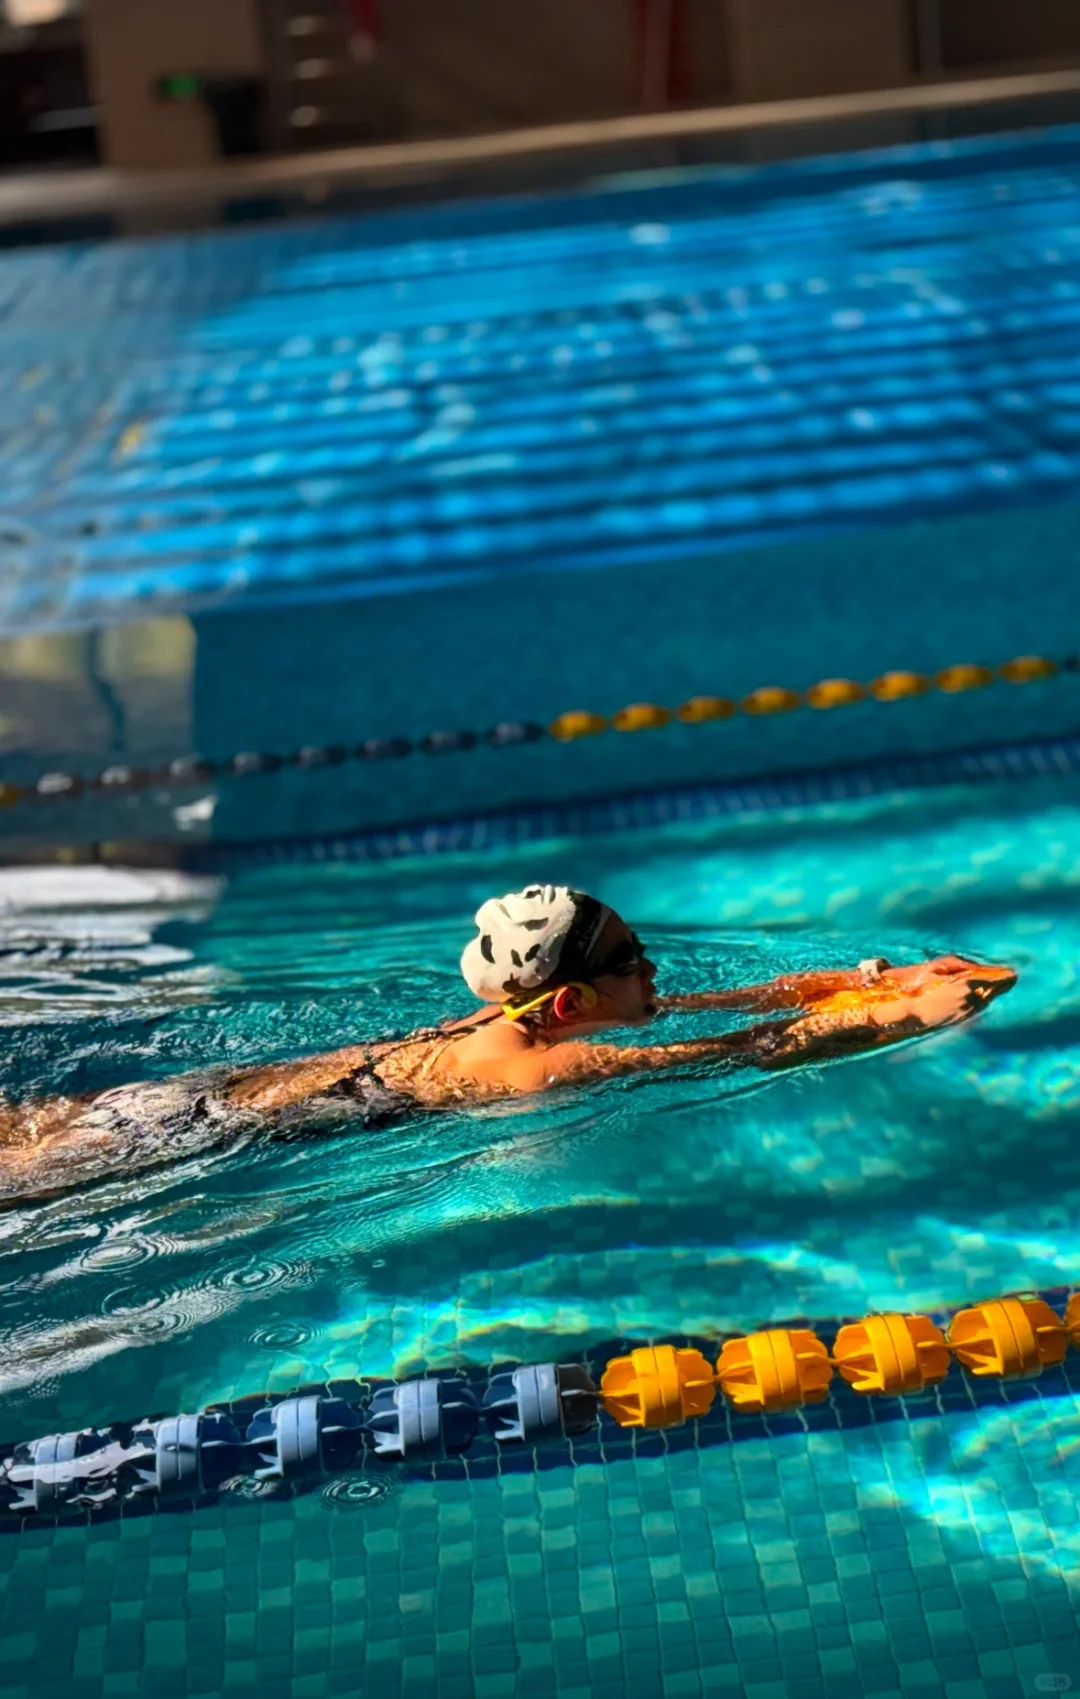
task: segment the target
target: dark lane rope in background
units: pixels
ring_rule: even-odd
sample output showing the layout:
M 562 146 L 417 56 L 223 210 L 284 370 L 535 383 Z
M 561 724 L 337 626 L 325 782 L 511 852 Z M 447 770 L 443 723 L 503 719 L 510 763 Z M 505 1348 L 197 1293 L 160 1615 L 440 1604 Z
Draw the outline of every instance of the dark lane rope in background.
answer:
M 633 703 L 607 716 L 587 710 L 570 710 L 548 723 L 506 720 L 485 732 L 435 731 L 417 740 L 403 738 L 369 739 L 354 745 L 311 745 L 287 754 L 246 751 L 215 760 L 198 754 L 178 758 L 157 769 L 114 763 L 90 777 L 67 771 L 48 771 L 27 784 L 0 782 L 0 808 L 26 802 L 72 799 L 88 794 L 125 794 L 156 787 L 183 788 L 219 779 L 236 779 L 273 773 L 285 767 L 313 771 L 355 760 L 367 762 L 402 759 L 415 753 L 435 755 L 463 752 L 486 746 L 497 750 L 551 739 L 565 744 L 611 731 L 626 733 L 657 729 L 676 723 L 695 725 L 739 716 L 764 717 L 803 709 L 829 711 L 867 700 L 888 704 L 936 691 L 953 696 L 1002 682 L 1015 685 L 1050 679 L 1065 672 L 1080 673 L 1080 654 L 1071 654 L 1059 661 L 1039 656 L 1019 656 L 996 667 L 973 663 L 954 664 L 931 675 L 902 670 L 887 672 L 867 684 L 844 678 L 827 678 L 802 691 L 779 686 L 761 686 L 740 699 L 708 695 L 694 696 L 673 710 L 650 703 Z

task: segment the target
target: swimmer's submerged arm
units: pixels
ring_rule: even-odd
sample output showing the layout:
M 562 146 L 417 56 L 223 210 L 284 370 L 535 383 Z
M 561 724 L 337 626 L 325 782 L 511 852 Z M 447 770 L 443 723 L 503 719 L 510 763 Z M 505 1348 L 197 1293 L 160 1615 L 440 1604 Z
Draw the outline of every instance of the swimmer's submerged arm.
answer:
M 832 1018 L 810 1016 L 805 1019 L 762 1024 L 739 1032 L 663 1045 L 624 1047 L 570 1042 L 552 1047 L 536 1060 L 537 1070 L 543 1072 L 533 1089 L 564 1083 L 584 1083 L 628 1075 L 673 1069 L 713 1061 L 774 1071 L 809 1062 L 864 1052 L 911 1036 L 926 1029 L 915 1013 L 909 1013 L 883 1026 L 866 1017 L 839 1022 Z

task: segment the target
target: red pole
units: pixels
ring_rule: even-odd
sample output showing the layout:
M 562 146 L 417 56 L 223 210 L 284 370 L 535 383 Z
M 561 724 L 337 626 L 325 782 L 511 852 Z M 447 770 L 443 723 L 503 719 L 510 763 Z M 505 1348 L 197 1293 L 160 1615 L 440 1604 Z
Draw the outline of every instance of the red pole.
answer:
M 380 39 L 382 26 L 379 4 L 379 0 L 346 0 L 346 5 L 352 16 L 357 31 L 375 41 Z
M 630 0 L 631 21 L 635 50 L 634 82 L 636 104 L 642 109 L 663 108 L 672 102 L 688 99 L 689 83 L 687 57 L 685 0 Z

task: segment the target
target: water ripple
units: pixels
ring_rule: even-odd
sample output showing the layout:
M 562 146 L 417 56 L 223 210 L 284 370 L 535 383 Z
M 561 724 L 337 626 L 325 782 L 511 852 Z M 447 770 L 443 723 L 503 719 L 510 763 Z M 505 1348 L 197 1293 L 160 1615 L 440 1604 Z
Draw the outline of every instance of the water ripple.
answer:
M 283 1482 L 274 1478 L 260 1479 L 253 1476 L 240 1475 L 228 1479 L 222 1483 L 220 1491 L 231 1498 L 243 1502 L 255 1502 L 271 1500 L 289 1496 Z
M 324 1502 L 336 1509 L 364 1509 L 398 1496 L 405 1488 L 407 1477 L 403 1471 L 388 1469 L 384 1471 L 366 1473 L 335 1479 L 324 1487 L 321 1495 Z
M 237 1288 L 245 1292 L 260 1292 L 293 1282 L 304 1273 L 303 1265 L 291 1265 L 287 1262 L 266 1257 L 262 1259 L 248 1259 L 227 1269 L 221 1277 L 223 1285 Z
M 85 1273 L 111 1273 L 135 1267 L 152 1258 L 158 1248 L 151 1239 L 108 1239 L 104 1243 L 91 1247 L 78 1258 L 78 1267 Z
M 262 1349 L 281 1352 L 297 1349 L 309 1342 L 313 1336 L 315 1330 L 301 1323 L 281 1323 L 255 1329 L 249 1336 L 252 1344 Z

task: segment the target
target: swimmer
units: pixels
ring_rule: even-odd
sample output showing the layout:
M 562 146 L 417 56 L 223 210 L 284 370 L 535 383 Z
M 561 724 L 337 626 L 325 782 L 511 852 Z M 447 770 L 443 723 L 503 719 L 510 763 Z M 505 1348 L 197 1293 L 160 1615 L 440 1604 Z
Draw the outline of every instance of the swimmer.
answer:
M 181 1154 L 254 1130 L 291 1135 L 345 1125 L 382 1126 L 418 1109 L 438 1109 L 530 1096 L 556 1088 L 708 1063 L 774 1071 L 868 1051 L 967 1020 L 1016 983 L 1014 971 L 949 955 L 899 968 L 878 957 L 847 970 L 794 974 L 743 989 L 659 997 L 647 948 L 615 911 L 588 895 L 563 887 L 535 885 L 484 904 L 476 915 L 477 933 L 462 955 L 462 975 L 482 1006 L 464 1019 L 418 1030 L 398 1040 L 359 1045 L 283 1063 L 242 1068 L 219 1067 L 168 1080 L 122 1086 L 91 1096 L 0 1107 L 0 1179 L 21 1180 L 20 1191 L 51 1170 L 66 1184 L 88 1162 L 116 1171 Z M 605 1034 L 646 1026 L 660 1012 L 715 1010 L 778 1015 L 782 1018 L 713 1036 L 651 1044 L 612 1042 Z

